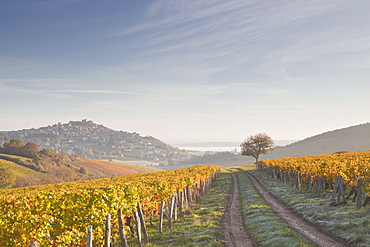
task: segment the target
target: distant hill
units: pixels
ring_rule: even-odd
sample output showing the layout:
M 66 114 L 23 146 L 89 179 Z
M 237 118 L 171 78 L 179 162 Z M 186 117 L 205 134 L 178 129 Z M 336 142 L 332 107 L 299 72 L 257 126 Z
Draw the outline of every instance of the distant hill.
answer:
M 3 168 L 7 169 L 15 179 L 11 184 L 10 187 L 23 187 L 55 183 L 98 178 L 153 172 L 161 170 L 155 168 L 132 165 L 118 162 L 80 158 L 76 158 L 69 156 L 50 153 L 46 158 L 45 154 L 42 160 L 34 157 L 33 159 L 14 155 L 2 154 L 0 152 L 0 170 Z M 3 178 L 2 174 L 0 174 L 0 186 Z M 37 155 L 40 157 L 41 153 Z
M 70 155 L 84 158 L 105 159 L 126 158 L 153 161 L 159 164 L 175 164 L 187 158 L 189 154 L 185 151 L 171 146 L 153 137 L 149 136 L 144 137 L 135 132 L 117 131 L 84 119 L 81 121 L 72 121 L 64 124 L 60 123 L 39 128 L 25 129 L 14 131 L 0 131 L 0 145 L 10 139 L 17 139 L 21 138 L 28 142 L 33 142 L 37 144 L 40 150 L 44 148 L 52 148 L 57 151 L 63 151 Z
M 345 151 L 349 152 L 356 151 L 361 151 L 370 150 L 370 123 L 366 123 L 358 125 L 326 132 L 288 145 L 284 147 L 276 147 L 274 151 L 270 154 L 265 156 L 261 156 L 261 159 L 306 156 L 310 155 L 327 154 Z
M 285 146 L 278 146 L 269 154 L 260 156 L 259 160 L 292 157 L 326 154 L 341 152 L 365 151 L 370 149 L 370 123 L 366 123 L 358 125 L 326 132 L 321 134 L 298 141 Z M 224 158 L 217 159 L 219 161 L 209 160 L 202 160 L 202 163 L 207 164 L 214 164 L 222 166 L 235 166 L 249 164 L 253 164 L 256 160 L 250 157 L 238 155 L 233 156 L 227 156 L 225 153 Z

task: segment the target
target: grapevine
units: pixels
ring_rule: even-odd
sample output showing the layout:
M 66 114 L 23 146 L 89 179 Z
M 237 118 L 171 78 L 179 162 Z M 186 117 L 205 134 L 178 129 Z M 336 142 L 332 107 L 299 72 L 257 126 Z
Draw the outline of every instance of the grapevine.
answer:
M 370 193 L 370 151 L 362 151 L 358 152 L 352 152 L 336 154 L 331 154 L 288 158 L 265 160 L 260 162 L 268 166 L 286 171 L 294 172 L 298 172 L 303 176 L 311 174 L 313 179 L 316 179 L 319 175 L 325 179 L 329 184 L 333 184 L 335 181 L 337 176 L 342 176 L 344 184 L 352 186 L 356 186 L 358 178 L 360 175 L 364 181 L 364 189 L 366 193 Z
M 0 199 L 0 223 L 0 246 L 26 246 L 30 240 L 37 240 L 44 246 L 86 246 L 86 230 L 88 225 L 92 225 L 94 230 L 94 241 L 97 246 L 102 246 L 102 238 L 104 230 L 104 221 L 107 214 L 111 214 L 113 227 L 117 226 L 118 222 L 116 215 L 117 210 L 121 208 L 125 215 L 131 215 L 139 201 L 142 205 L 143 211 L 148 215 L 155 215 L 159 208 L 159 202 L 167 199 L 179 189 L 207 179 L 218 170 L 219 166 L 195 166 L 181 169 L 100 179 L 96 179 L 15 189 L 3 190 Z

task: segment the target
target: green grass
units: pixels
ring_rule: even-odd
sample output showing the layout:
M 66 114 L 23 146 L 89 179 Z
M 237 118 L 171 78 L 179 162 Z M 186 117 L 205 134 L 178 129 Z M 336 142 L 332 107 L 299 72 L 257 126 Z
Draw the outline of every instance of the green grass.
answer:
M 370 207 L 368 206 L 364 208 L 357 208 L 355 202 L 349 201 L 346 205 L 331 206 L 330 203 L 331 194 L 327 193 L 326 198 L 318 197 L 313 193 L 309 193 L 304 190 L 300 191 L 280 181 L 275 180 L 262 172 L 257 170 L 252 172 L 264 185 L 268 190 L 282 201 L 288 207 L 302 215 L 305 219 L 319 225 L 324 228 L 347 240 L 352 246 L 370 246 Z
M 171 231 L 164 222 L 164 229 L 162 234 L 158 234 L 158 219 L 153 220 L 153 226 L 148 226 L 150 242 L 145 246 L 183 246 L 187 247 L 196 246 L 224 246 L 216 239 L 220 239 L 222 231 L 220 223 L 220 219 L 227 203 L 227 195 L 229 192 L 231 180 L 231 175 L 223 169 L 220 176 L 214 183 L 209 194 L 205 196 L 187 212 L 185 216 L 174 223 Z M 242 211 L 245 228 L 250 232 L 258 246 L 317 246 L 290 228 L 286 223 L 273 213 L 270 208 L 254 189 L 243 171 L 232 169 L 236 174 L 238 178 Z M 130 245 L 135 247 L 136 239 L 129 239 Z M 249 169 L 254 169 L 254 166 L 242 167 L 243 170 Z
M 314 243 L 302 236 L 294 230 L 284 221 L 271 210 L 264 200 L 253 187 L 249 179 L 244 172 L 245 168 L 240 170 L 232 169 L 237 177 L 238 178 L 241 208 L 244 222 L 244 226 L 251 235 L 258 246 L 317 246 Z

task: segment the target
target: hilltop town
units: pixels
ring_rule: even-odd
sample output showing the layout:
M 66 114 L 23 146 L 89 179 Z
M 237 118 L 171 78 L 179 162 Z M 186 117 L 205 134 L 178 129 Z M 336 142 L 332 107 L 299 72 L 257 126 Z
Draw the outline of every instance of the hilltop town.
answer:
M 60 123 L 39 128 L 25 129 L 14 131 L 0 131 L 0 145 L 9 140 L 21 138 L 28 142 L 34 142 L 39 146 L 40 150 L 44 148 L 52 148 L 57 151 L 63 151 L 72 156 L 76 156 L 84 158 L 105 159 L 138 159 L 152 161 L 165 165 L 170 165 L 179 163 L 190 158 L 190 154 L 184 150 L 173 147 L 151 136 L 140 136 L 137 132 L 116 131 L 101 125 L 96 124 L 90 120 L 83 119 L 82 121 L 72 121 L 64 124 Z

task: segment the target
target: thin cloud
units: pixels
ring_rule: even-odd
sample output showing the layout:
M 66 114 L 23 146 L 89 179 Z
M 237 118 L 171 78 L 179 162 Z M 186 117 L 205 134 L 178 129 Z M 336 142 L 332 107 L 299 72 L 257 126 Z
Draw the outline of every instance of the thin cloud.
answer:
M 285 57 L 300 52 L 296 58 L 304 60 L 315 55 L 314 48 L 319 53 L 326 49 L 325 45 L 312 47 L 309 42 L 314 42 L 309 33 L 294 37 L 294 33 L 288 33 L 291 27 L 298 26 L 314 18 L 334 13 L 338 9 L 342 8 L 344 1 L 326 2 L 317 1 L 303 2 L 289 2 L 285 1 L 273 2 L 214 1 L 156 1 L 148 8 L 148 16 L 141 25 L 137 25 L 122 35 L 132 34 L 141 32 L 145 38 L 131 47 L 125 44 L 124 50 L 137 49 L 141 50 L 135 58 L 139 60 L 147 59 L 162 63 L 165 69 L 165 64 L 171 64 L 172 69 L 167 70 L 177 73 L 181 71 L 193 71 L 194 76 L 199 73 L 210 77 L 220 72 L 247 62 L 262 56 L 268 57 L 272 53 L 282 51 L 287 52 Z M 279 74 L 289 78 L 286 68 L 291 64 L 282 64 Z M 273 48 L 266 48 L 275 40 L 281 44 Z M 264 61 L 260 61 L 261 65 L 257 67 L 264 69 L 272 67 L 263 65 Z M 302 36 L 309 41 L 301 42 Z M 264 49 L 255 49 L 261 44 Z M 339 31 L 333 31 L 334 38 Z M 333 37 L 327 37 L 328 43 Z M 286 48 L 287 44 L 293 48 Z M 296 45 L 297 51 L 293 52 Z M 264 73 L 270 73 L 267 69 Z M 276 59 L 284 59 L 280 57 Z
M 60 4 L 57 12 L 66 11 L 72 16 L 67 20 L 56 18 L 54 22 L 48 22 L 43 14 L 37 21 L 43 25 L 35 25 L 14 9 L 14 15 L 8 17 L 14 28 L 4 29 L 3 54 L 0 58 L 0 93 L 4 103 L 9 105 L 8 110 L 20 115 L 26 109 L 19 109 L 19 102 L 27 102 L 28 109 L 38 109 L 47 115 L 58 113 L 57 117 L 83 116 L 93 120 L 113 118 L 136 132 L 141 125 L 150 135 L 177 136 L 176 132 L 169 133 L 169 123 L 186 131 L 183 137 L 189 133 L 200 136 L 205 128 L 212 136 L 243 136 L 251 131 L 275 131 L 276 135 L 283 136 L 288 132 L 297 133 L 288 138 L 305 137 L 301 126 L 306 126 L 312 131 L 329 127 L 324 122 L 345 121 L 342 109 L 356 114 L 351 115 L 351 121 L 361 121 L 369 111 L 368 83 L 370 54 L 369 2 L 364 0 L 353 3 L 346 0 L 315 0 L 309 1 L 271 0 L 203 0 L 156 0 L 148 2 L 113 1 L 102 9 L 97 8 L 80 15 L 86 4 Z M 29 39 L 21 39 L 13 34 L 27 26 L 38 33 L 28 32 Z M 51 3 L 42 7 L 52 15 L 57 8 Z M 37 15 L 40 9 L 34 6 L 28 10 L 30 15 Z M 64 32 L 55 36 L 49 34 L 51 29 Z M 94 7 L 100 7 L 103 3 L 95 3 Z M 6 13 L 13 13 L 4 5 Z M 15 49 L 20 43 L 22 50 Z
M 118 91 L 100 90 L 48 90 L 43 92 L 56 93 L 64 93 L 83 94 L 122 94 L 135 95 L 148 96 L 151 94 L 143 93 L 132 92 L 122 91 Z

